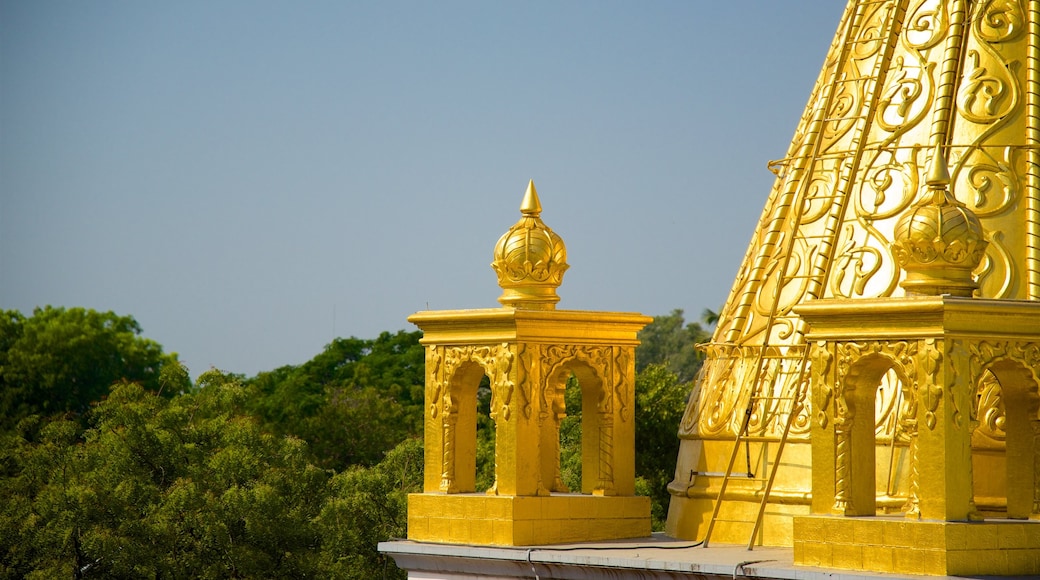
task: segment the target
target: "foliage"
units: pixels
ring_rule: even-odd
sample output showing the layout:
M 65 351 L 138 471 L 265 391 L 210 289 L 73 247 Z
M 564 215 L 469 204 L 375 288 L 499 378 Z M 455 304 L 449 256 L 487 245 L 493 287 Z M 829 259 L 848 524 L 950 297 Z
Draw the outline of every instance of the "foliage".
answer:
M 685 323 L 682 309 L 675 309 L 671 314 L 658 316 L 637 335 L 641 343 L 636 350 L 636 371 L 641 372 L 651 364 L 662 365 L 677 376 L 680 383 L 691 382 L 696 375 L 703 361 L 703 355 L 694 349 L 694 345 L 710 340 L 710 333 L 706 331 L 696 322 Z
M 576 378 L 572 375 L 567 381 L 564 394 L 566 415 L 560 422 L 560 459 L 561 481 L 573 492 L 579 492 L 582 488 L 582 450 L 581 445 L 582 395 L 580 386 Z
M 422 488 L 422 441 L 407 439 L 372 468 L 356 467 L 338 475 L 308 463 L 305 442 L 264 432 L 259 422 L 243 412 L 249 392 L 232 376 L 212 371 L 200 376 L 198 390 L 166 400 L 132 383 L 118 384 L 91 415 L 93 426 L 83 434 L 76 422 L 58 419 L 39 425 L 40 419 L 31 416 L 4 437 L 0 458 L 6 477 L 0 478 L 0 496 L 10 499 L 0 504 L 0 577 L 161 577 L 240 578 L 297 577 L 368 578 L 393 565 L 376 552 L 376 542 L 405 535 L 407 493 Z
M 17 311 L 0 311 L 0 428 L 10 429 L 21 419 L 33 414 L 51 415 L 69 412 L 81 414 L 89 409 L 90 404 L 106 394 L 110 385 L 120 380 L 139 382 L 144 388 L 172 395 L 191 386 L 186 382 L 163 385 L 158 379 L 164 365 L 177 365 L 176 354 L 165 355 L 157 342 L 140 337 L 141 329 L 135 318 L 81 308 L 57 308 L 48 306 L 35 309 L 32 316 L 27 318 Z
M 342 470 L 354 465 L 374 465 L 394 446 L 408 437 L 421 434 L 424 387 L 424 353 L 419 341 L 421 331 L 395 333 L 383 332 L 377 339 L 337 338 L 313 359 L 297 367 L 287 366 L 263 373 L 247 382 L 259 391 L 250 408 L 263 419 L 268 429 L 280 434 L 297 436 L 307 442 L 313 462 L 324 468 Z
M 404 578 L 404 573 L 398 569 L 391 558 L 376 551 L 377 543 L 388 539 L 405 537 L 407 520 L 407 494 L 421 492 L 423 476 L 423 439 L 412 438 L 404 441 L 388 453 L 383 461 L 371 468 L 355 467 L 334 477 L 330 484 L 334 492 L 332 498 L 323 507 L 317 522 L 322 537 L 328 546 L 336 546 L 336 550 L 322 550 L 321 568 L 325 573 L 336 577 L 365 579 L 390 576 L 391 572 L 397 577 Z
M 199 390 L 167 401 L 133 383 L 118 384 L 92 414 L 93 427 L 81 436 L 75 423 L 59 419 L 44 425 L 36 441 L 21 436 L 5 453 L 4 460 L 17 475 L 0 480 L 2 496 L 18 498 L 3 507 L 1 528 L 8 531 L 3 542 L 4 575 L 38 577 L 295 577 L 317 573 L 318 559 L 314 549 L 322 539 L 310 522 L 319 512 L 329 474 L 307 463 L 303 444 L 299 439 L 275 437 L 260 430 L 257 422 L 241 413 L 247 392 L 234 380 L 213 370 L 201 376 Z
M 490 382 L 486 374 L 481 380 L 477 390 L 477 427 L 476 468 L 475 491 L 482 492 L 491 488 L 495 482 L 495 453 L 496 433 L 494 421 L 490 418 L 491 393 Z
M 644 486 L 645 494 L 652 498 L 652 524 L 655 530 L 662 530 L 670 499 L 666 486 L 673 480 L 675 464 L 679 449 L 678 431 L 690 391 L 690 385 L 679 381 L 677 376 L 661 365 L 650 365 L 636 376 L 635 420 L 636 424 L 636 473 L 643 482 L 637 482 L 637 486 Z
M 132 318 L 85 310 L 47 308 L 27 318 L 14 311 L 0 311 L 0 398 L 7 426 L 0 434 L 0 577 L 322 577 L 339 578 L 404 577 L 391 561 L 376 551 L 377 542 L 406 535 L 406 493 L 422 490 L 424 355 L 419 332 L 382 333 L 376 340 L 336 339 L 307 364 L 281 367 L 248 380 L 216 371 L 205 372 L 193 388 L 184 368 L 154 342 L 139 337 L 140 329 Z M 692 377 L 701 361 L 691 344 L 708 339 L 698 323 L 685 324 L 681 309 L 657 318 L 639 336 L 635 400 L 637 492 L 651 497 L 654 529 L 661 529 L 669 498 L 666 490 L 678 451 L 677 431 Z M 561 477 L 574 492 L 581 488 L 581 392 L 573 376 L 564 394 L 568 416 L 561 423 Z M 494 482 L 495 431 L 489 415 L 490 391 L 486 376 L 478 389 L 477 487 L 484 490 Z

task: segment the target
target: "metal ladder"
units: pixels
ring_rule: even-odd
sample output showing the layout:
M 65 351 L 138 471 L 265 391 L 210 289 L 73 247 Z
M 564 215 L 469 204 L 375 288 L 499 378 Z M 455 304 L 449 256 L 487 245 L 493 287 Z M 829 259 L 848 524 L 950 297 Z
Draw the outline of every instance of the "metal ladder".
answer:
M 771 377 L 790 375 L 795 380 L 793 391 L 787 394 L 774 392 L 772 388 L 777 380 L 762 381 L 762 376 L 757 377 L 756 389 L 749 398 L 740 429 L 737 433 L 708 526 L 702 546 L 707 547 L 716 524 L 721 522 L 752 525 L 747 548 L 753 550 L 778 470 L 781 464 L 782 453 L 792 426 L 802 410 L 808 389 L 806 370 L 809 348 L 802 346 L 797 348 L 802 351 L 797 359 L 779 354 L 774 356 L 764 355 L 760 358 L 777 362 L 776 373 L 770 372 Z M 720 514 L 727 490 L 734 480 L 758 483 L 762 485 L 758 508 L 754 520 L 726 518 L 721 518 Z M 751 420 L 757 409 L 763 415 L 769 414 L 781 418 L 783 425 L 780 437 L 754 434 L 750 431 Z M 768 465 L 768 475 L 757 477 L 752 468 L 750 443 L 758 443 L 763 445 L 759 455 L 766 460 L 754 463 Z M 734 473 L 738 457 L 741 453 L 742 447 L 747 461 L 745 473 Z M 782 370 L 785 362 L 795 362 L 795 369 Z M 770 460 L 768 450 L 769 443 L 777 444 Z M 781 378 L 780 384 L 790 384 Z
M 747 548 L 754 548 L 791 428 L 804 405 L 809 383 L 806 372 L 810 348 L 803 341 L 777 348 L 770 345 L 770 330 L 778 314 L 777 305 L 782 289 L 792 281 L 805 278 L 814 287 L 806 293 L 818 298 L 832 260 L 834 246 L 832 237 L 844 213 L 847 197 L 839 194 L 814 199 L 830 201 L 832 208 L 828 213 L 829 226 L 823 235 L 806 235 L 801 229 L 809 180 L 803 179 L 792 210 L 791 230 L 796 234 L 787 237 L 785 250 L 779 272 L 780 279 L 766 326 L 762 344 L 758 349 L 751 392 L 718 492 L 702 545 L 708 547 L 716 523 L 752 525 Z M 840 133 L 853 133 L 852 145 L 855 155 L 843 168 L 840 182 L 846 182 L 854 176 L 863 151 L 863 140 L 881 88 L 877 81 L 891 54 L 891 44 L 880 48 L 871 74 L 866 77 L 843 77 L 842 66 L 856 46 L 868 42 L 880 42 L 877 38 L 855 39 L 867 8 L 888 4 L 890 0 L 863 0 L 857 4 L 855 13 L 848 27 L 820 117 L 813 119 L 818 126 L 809 169 L 804 175 L 810 177 L 818 159 L 827 124 L 836 121 L 851 121 L 854 125 Z M 729 485 L 734 479 L 762 484 L 755 520 L 719 518 Z M 826 117 L 838 88 L 847 83 L 860 82 L 866 79 L 873 80 L 864 96 L 863 114 L 832 119 Z M 818 242 L 825 255 L 818 257 L 823 265 L 801 275 L 788 275 L 787 270 L 796 241 L 807 242 L 811 240 Z M 779 437 L 750 433 L 751 421 L 756 409 L 771 409 L 773 414 L 783 418 L 783 428 Z M 791 374 L 795 385 L 789 394 L 774 392 L 775 377 L 784 375 L 783 364 L 795 361 L 797 369 Z M 758 477 L 752 472 L 750 443 L 763 444 L 759 455 L 769 467 L 766 477 Z M 888 12 L 882 29 L 887 40 L 900 9 L 896 2 Z M 742 445 L 747 459 L 745 474 L 733 474 Z M 767 446 L 775 442 L 775 448 L 770 459 Z M 842 183 L 835 183 L 835 191 L 843 191 Z M 800 336 L 805 332 L 799 327 L 796 333 Z

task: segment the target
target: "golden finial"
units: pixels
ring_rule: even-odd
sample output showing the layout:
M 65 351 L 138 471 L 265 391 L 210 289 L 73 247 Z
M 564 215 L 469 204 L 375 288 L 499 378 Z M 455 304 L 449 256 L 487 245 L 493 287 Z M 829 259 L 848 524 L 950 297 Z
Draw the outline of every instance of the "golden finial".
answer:
M 947 294 L 970 297 L 978 286 L 973 273 L 980 263 L 987 245 L 980 221 L 973 212 L 949 193 L 950 177 L 946 161 L 940 146 L 936 145 L 926 180 L 926 186 L 932 194 L 900 216 L 894 228 L 893 252 L 899 264 L 907 273 L 900 285 L 910 294 L 934 295 Z
M 946 195 L 947 188 L 950 183 L 950 176 L 946 159 L 942 152 L 941 145 L 936 145 L 926 179 L 926 184 L 933 193 L 932 199 L 933 203 L 939 203 Z
M 950 176 L 946 159 L 942 152 L 942 145 L 936 145 L 933 154 L 928 174 L 926 180 L 926 184 L 933 187 L 947 187 L 950 183 Z
M 559 299 L 555 290 L 561 284 L 564 271 L 569 267 L 566 261 L 566 250 L 562 239 L 542 222 L 540 215 L 542 208 L 532 179 L 529 184 L 520 207 L 522 217 L 497 242 L 494 253 L 494 259 L 491 265 L 497 274 L 500 287 L 505 291 L 497 300 L 505 306 L 524 309 L 553 310 Z
M 542 209 L 536 189 L 533 180 L 529 180 L 529 184 L 520 207 L 522 215 L 533 217 L 539 217 Z

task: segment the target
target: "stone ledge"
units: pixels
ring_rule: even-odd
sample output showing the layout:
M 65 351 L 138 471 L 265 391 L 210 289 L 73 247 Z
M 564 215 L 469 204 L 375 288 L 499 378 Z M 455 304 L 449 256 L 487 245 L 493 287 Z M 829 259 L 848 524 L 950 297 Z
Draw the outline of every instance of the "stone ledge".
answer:
M 946 577 L 855 571 L 795 566 L 791 548 L 757 548 L 751 552 L 742 546 L 715 544 L 708 548 L 694 547 L 692 542 L 676 540 L 656 532 L 651 538 L 540 547 L 502 547 L 435 544 L 401 540 L 379 544 L 379 551 L 394 558 L 400 568 L 407 570 L 412 580 L 472 580 L 478 578 L 514 579 L 539 577 L 544 578 L 593 580 L 614 580 L 621 578 L 636 580 L 730 580 L 734 577 L 787 580 L 867 580 L 896 579 L 941 580 Z

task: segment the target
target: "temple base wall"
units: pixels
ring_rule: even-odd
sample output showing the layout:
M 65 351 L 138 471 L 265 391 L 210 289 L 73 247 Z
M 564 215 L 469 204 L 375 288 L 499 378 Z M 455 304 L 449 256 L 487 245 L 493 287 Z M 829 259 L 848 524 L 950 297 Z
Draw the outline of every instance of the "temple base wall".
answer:
M 909 520 L 899 517 L 795 516 L 794 521 L 794 563 L 800 565 L 851 570 L 868 570 L 905 574 L 950 575 L 1033 575 L 1040 567 L 1040 521 L 954 522 Z
M 673 496 L 670 501 L 666 532 L 670 536 L 690 540 L 699 540 L 704 538 L 715 499 L 711 497 L 691 497 L 685 498 Z M 746 546 L 750 538 L 751 528 L 759 508 L 759 502 L 754 500 L 743 501 L 729 500 L 724 505 L 712 533 L 711 544 L 734 544 Z M 791 546 L 793 541 L 792 517 L 809 514 L 809 505 L 771 503 L 767 506 L 755 545 L 765 546 Z
M 416 541 L 501 546 L 528 546 L 647 537 L 651 536 L 650 498 L 635 496 L 599 496 L 576 494 L 556 494 L 548 496 L 497 496 L 481 494 L 410 494 L 408 500 L 408 539 Z

